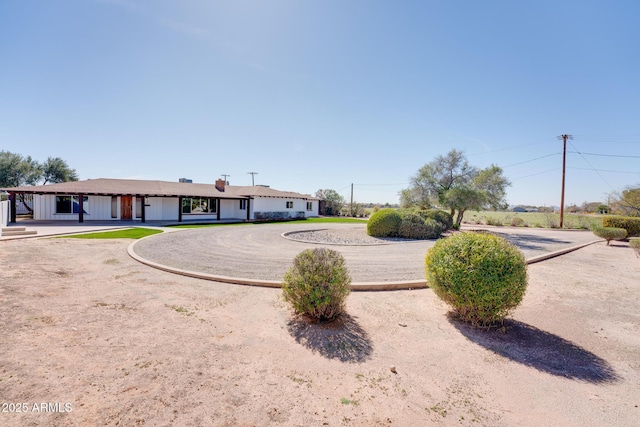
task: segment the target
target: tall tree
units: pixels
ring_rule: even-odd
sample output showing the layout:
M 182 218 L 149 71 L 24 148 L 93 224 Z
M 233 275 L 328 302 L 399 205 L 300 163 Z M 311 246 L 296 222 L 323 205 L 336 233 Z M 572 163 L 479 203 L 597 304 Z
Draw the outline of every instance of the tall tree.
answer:
M 0 186 L 5 187 L 14 187 L 26 185 L 35 185 L 40 179 L 42 175 L 42 171 L 38 162 L 32 159 L 31 156 L 23 157 L 22 155 L 5 151 L 0 151 Z
M 58 157 L 48 157 L 46 161 L 41 164 L 42 176 L 44 181 L 43 184 L 52 183 L 56 183 L 72 181 L 78 181 L 78 176 L 75 169 L 71 169 L 65 161 Z
M 320 189 L 314 194 L 317 198 L 325 201 L 325 215 L 332 215 L 336 216 L 340 214 L 341 210 L 346 202 L 344 198 L 338 193 L 332 189 Z
M 22 155 L 5 151 L 0 151 L 0 187 L 20 187 L 20 186 L 63 182 L 70 181 L 77 181 L 78 177 L 76 171 L 70 168 L 65 161 L 58 157 L 54 158 L 50 157 L 44 163 L 40 163 L 28 156 L 24 158 Z M 19 193 L 20 200 L 30 213 L 33 213 L 32 207 L 25 203 L 24 194 Z
M 416 175 L 411 178 L 411 186 L 401 192 L 401 199 L 410 203 L 412 199 L 408 196 L 415 195 L 413 202 L 416 207 L 426 204 L 430 201 L 442 207 L 450 209 L 452 218 L 456 220 L 456 225 L 460 225 L 464 212 L 469 209 L 481 209 L 486 208 L 501 209 L 506 206 L 506 188 L 510 183 L 507 178 L 502 175 L 502 169 L 495 165 L 481 170 L 469 164 L 463 152 L 454 149 L 444 156 L 440 155 L 431 162 L 419 169 Z
M 634 216 L 640 216 L 640 184 L 634 186 L 629 186 L 621 192 L 614 193 L 612 194 L 613 198 L 612 207 L 614 208 L 615 212 L 623 215 Z

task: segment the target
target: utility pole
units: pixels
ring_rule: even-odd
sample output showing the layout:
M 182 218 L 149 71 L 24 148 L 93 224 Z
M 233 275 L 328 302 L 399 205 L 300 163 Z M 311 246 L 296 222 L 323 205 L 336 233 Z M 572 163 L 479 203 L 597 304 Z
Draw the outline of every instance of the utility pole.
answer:
M 560 225 L 559 223 L 560 228 L 563 228 L 564 210 L 565 185 L 566 157 L 566 146 L 567 140 L 573 140 L 573 135 L 563 134 L 557 137 L 559 140 L 563 140 L 563 158 L 562 181 L 561 193 L 560 216 Z
M 227 179 L 227 177 L 228 177 L 232 176 L 228 174 L 221 174 L 221 175 L 224 179 L 227 186 L 229 183 Z
M 350 214 L 352 218 L 353 216 L 353 182 L 351 185 L 351 195 L 350 210 Z
M 249 172 L 246 174 L 251 174 L 252 176 L 252 186 L 255 186 L 254 180 L 254 176 L 259 173 L 257 172 Z

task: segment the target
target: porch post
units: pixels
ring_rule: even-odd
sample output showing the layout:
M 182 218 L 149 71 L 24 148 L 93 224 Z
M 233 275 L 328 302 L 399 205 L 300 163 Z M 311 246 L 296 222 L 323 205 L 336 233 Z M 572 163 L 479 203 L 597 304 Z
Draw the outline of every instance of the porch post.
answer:
M 9 196 L 10 198 L 10 222 L 15 224 L 16 220 L 16 194 L 15 192 L 11 192 Z
M 78 209 L 79 217 L 79 223 L 83 223 L 84 221 L 84 209 L 83 196 L 82 194 L 78 194 L 78 198 L 79 210 Z
M 179 203 L 178 209 L 179 207 L 178 216 L 178 221 L 181 222 L 182 222 L 182 212 L 183 198 L 181 195 L 179 198 Z
M 251 203 L 251 199 L 249 198 L 248 197 L 246 207 L 247 212 L 246 219 L 248 222 L 250 219 L 250 215 Z
M 218 198 L 216 198 L 216 213 L 217 220 L 219 221 L 221 217 L 221 215 L 220 210 L 221 212 L 220 199 Z
M 146 218 L 145 207 L 146 206 L 145 202 L 146 196 L 142 195 L 144 196 L 141 196 L 142 200 L 141 207 L 141 222 L 144 223 L 146 222 Z

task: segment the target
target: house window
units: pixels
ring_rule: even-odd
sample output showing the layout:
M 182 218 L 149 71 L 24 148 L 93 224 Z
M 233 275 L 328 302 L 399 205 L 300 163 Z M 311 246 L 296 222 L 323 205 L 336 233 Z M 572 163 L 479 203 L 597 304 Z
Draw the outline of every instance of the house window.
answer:
M 313 209 L 313 202 L 306 202 L 306 210 L 308 211 L 312 211 Z
M 56 196 L 56 214 L 79 214 L 79 202 L 78 196 Z M 83 196 L 83 213 L 88 214 L 89 207 L 88 196 Z
M 215 213 L 217 210 L 217 204 L 215 198 L 183 198 L 182 207 L 182 213 L 187 214 L 198 214 Z
M 117 204 L 118 197 L 116 196 L 112 196 L 111 199 L 111 218 L 117 218 L 118 212 L 118 202 Z
M 288 209 L 292 209 L 293 207 L 293 201 L 286 201 L 286 208 Z
M 246 200 L 242 199 L 244 200 L 239 200 L 239 209 L 242 210 L 246 210 L 247 208 L 247 200 Z

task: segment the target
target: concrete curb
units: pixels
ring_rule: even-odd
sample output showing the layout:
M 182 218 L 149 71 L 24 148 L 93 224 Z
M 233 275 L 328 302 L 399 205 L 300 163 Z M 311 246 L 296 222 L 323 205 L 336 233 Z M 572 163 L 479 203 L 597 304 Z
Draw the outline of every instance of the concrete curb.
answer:
M 597 243 L 604 242 L 604 239 L 599 239 L 587 243 L 559 250 L 545 254 L 530 258 L 530 259 L 526 260 L 527 265 L 533 264 L 539 262 L 562 255 L 568 253 L 572 252 L 587 246 Z
M 168 266 L 151 261 L 138 255 L 135 251 L 134 247 L 140 241 L 155 236 L 151 235 L 137 240 L 131 243 L 127 249 L 128 254 L 135 260 L 146 265 L 160 270 L 189 277 L 212 281 L 250 286 L 276 288 L 281 288 L 281 281 L 242 278 L 217 275 L 186 270 Z M 414 281 L 382 282 L 358 282 L 352 283 L 350 287 L 352 291 L 387 291 L 404 290 L 423 289 L 428 288 L 427 280 L 416 280 Z M 527 265 L 539 262 L 565 254 L 605 240 L 600 239 L 588 243 L 574 246 L 538 256 L 526 260 Z

